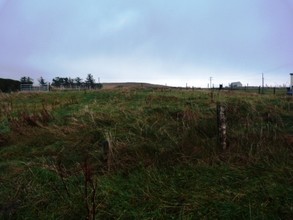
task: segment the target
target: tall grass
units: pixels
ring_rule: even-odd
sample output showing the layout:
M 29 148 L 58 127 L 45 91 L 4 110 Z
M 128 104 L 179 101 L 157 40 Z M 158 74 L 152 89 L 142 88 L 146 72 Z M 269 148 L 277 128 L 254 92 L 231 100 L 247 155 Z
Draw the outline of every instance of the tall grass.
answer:
M 97 92 L 65 92 L 34 94 L 19 94 L 1 95 L 0 140 L 0 218 L 9 219 L 54 219 L 58 218 L 85 219 L 196 219 L 200 218 L 241 219 L 259 219 L 274 218 L 288 219 L 292 217 L 292 200 L 293 196 L 292 181 L 293 100 L 283 95 L 261 95 L 235 91 L 223 92 L 214 91 L 212 97 L 209 91 L 184 91 L 157 89 L 132 89 L 130 90 L 101 90 Z M 226 107 L 227 127 L 227 150 L 222 150 L 219 141 L 216 107 L 217 101 Z

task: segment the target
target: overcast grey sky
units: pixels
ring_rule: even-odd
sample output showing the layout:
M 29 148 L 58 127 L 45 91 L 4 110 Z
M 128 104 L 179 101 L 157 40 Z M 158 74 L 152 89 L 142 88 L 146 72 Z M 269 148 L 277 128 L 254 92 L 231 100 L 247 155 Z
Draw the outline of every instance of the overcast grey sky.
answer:
M 289 73 L 293 71 L 293 0 L 164 0 L 21 0 L 0 0 L 0 77 L 18 79 L 23 76 L 30 76 L 36 80 L 41 76 L 50 81 L 57 76 L 80 77 L 84 79 L 88 73 L 92 73 L 97 80 L 99 76 L 102 82 L 127 82 L 131 81 L 155 83 L 179 86 L 195 86 L 206 87 L 209 82 L 209 77 L 213 77 L 213 85 L 218 86 L 221 82 L 225 85 L 234 81 L 240 81 L 244 84 L 255 85 L 260 85 L 262 72 L 265 77 L 265 84 L 275 86 L 289 83 Z

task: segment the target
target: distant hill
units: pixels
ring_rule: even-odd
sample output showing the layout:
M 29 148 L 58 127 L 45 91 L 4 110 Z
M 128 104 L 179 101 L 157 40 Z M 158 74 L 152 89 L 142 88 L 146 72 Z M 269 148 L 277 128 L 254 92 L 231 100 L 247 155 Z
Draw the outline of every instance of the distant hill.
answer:
M 6 79 L 0 78 L 0 91 L 3 92 L 8 92 L 19 91 L 20 87 L 20 81 L 10 79 Z
M 131 82 L 119 82 L 117 83 L 102 83 L 103 85 L 103 89 L 107 89 L 124 88 L 166 88 L 167 86 L 160 85 L 147 83 Z

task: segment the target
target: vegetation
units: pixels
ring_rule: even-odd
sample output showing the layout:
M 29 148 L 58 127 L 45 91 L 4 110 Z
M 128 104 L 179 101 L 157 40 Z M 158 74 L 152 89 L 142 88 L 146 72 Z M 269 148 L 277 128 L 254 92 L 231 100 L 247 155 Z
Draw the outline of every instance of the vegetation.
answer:
M 38 80 L 40 86 L 46 86 L 47 84 L 47 83 L 43 77 L 40 77 Z
M 100 83 L 95 83 L 95 80 L 92 74 L 88 74 L 86 79 L 84 83 L 80 77 L 75 77 L 77 78 L 73 79 L 69 77 L 55 77 L 52 81 L 52 86 L 53 86 L 57 88 L 63 87 L 61 88 L 75 88 L 75 87 L 91 89 L 100 89 L 102 88 L 102 84 Z
M 139 88 L 141 89 L 125 89 L 72 92 L 28 93 L 0 94 L 0 219 L 201 219 L 293 219 L 293 162 L 292 157 L 293 135 L 293 99 L 284 95 L 285 91 L 276 95 L 251 93 L 236 91 L 180 90 Z M 219 144 L 216 109 L 217 103 L 225 107 L 227 119 L 227 149 L 223 150 Z
M 21 77 L 20 82 L 22 84 L 27 84 L 32 85 L 33 83 L 33 79 L 29 78 L 31 77 L 27 77 L 23 76 L 25 77 Z
M 4 79 L 0 78 L 0 92 L 10 92 L 19 91 L 20 87 L 20 82 L 15 80 L 9 79 Z

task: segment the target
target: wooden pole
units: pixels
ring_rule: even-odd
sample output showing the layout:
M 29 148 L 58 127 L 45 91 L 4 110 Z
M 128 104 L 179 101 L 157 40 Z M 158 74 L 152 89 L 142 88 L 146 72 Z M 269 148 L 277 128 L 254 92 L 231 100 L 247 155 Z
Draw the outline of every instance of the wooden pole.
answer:
M 227 125 L 226 112 L 226 108 L 222 105 L 219 103 L 217 103 L 217 111 L 218 127 L 218 131 L 220 144 L 223 150 L 226 150 L 227 146 Z

